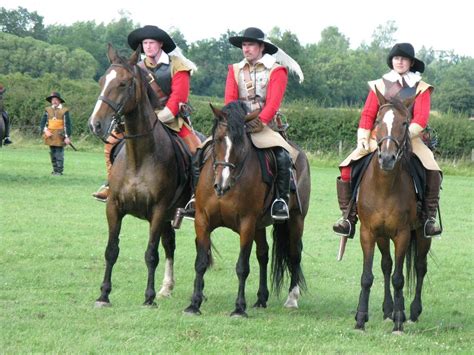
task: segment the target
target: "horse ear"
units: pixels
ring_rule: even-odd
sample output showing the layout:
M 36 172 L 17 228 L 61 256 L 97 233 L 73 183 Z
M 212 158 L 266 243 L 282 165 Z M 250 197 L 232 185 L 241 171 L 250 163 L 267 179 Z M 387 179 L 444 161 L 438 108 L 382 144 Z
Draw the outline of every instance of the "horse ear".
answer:
M 140 58 L 141 54 L 142 47 L 141 44 L 139 44 L 136 50 L 131 56 L 129 59 L 129 64 L 133 66 L 137 64 Z
M 376 85 L 375 87 L 375 92 L 378 99 L 379 105 L 381 106 L 387 103 L 387 100 L 383 95 L 378 89 Z
M 111 43 L 108 43 L 108 49 L 107 56 L 111 64 L 117 61 L 118 60 L 118 56 L 117 52 L 114 47 L 113 47 Z
M 209 103 L 210 106 L 212 111 L 213 111 L 215 117 L 218 118 L 216 117 L 221 117 L 222 115 L 222 111 L 213 106 L 212 103 Z
M 403 101 L 403 105 L 408 108 L 413 104 L 417 97 L 420 93 L 419 91 L 417 94 L 410 97 L 404 99 Z

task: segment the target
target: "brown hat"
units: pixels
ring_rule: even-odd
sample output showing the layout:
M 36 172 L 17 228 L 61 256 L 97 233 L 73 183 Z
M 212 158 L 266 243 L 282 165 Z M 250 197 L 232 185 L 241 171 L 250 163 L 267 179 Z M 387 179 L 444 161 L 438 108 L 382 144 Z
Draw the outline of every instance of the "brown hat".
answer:
M 167 53 L 171 52 L 176 48 L 176 44 L 168 34 L 168 33 L 156 26 L 149 25 L 139 28 L 131 32 L 128 36 L 128 43 L 130 47 L 134 50 L 141 44 L 143 40 L 148 39 L 152 39 L 163 43 L 162 50 Z
M 50 96 L 46 97 L 46 100 L 51 103 L 52 99 L 52 98 L 56 97 L 57 98 L 62 102 L 60 103 L 65 103 L 65 102 L 61 97 L 61 95 L 57 92 L 52 92 Z
M 250 28 L 245 29 L 242 36 L 237 36 L 229 37 L 229 42 L 236 47 L 242 48 L 242 42 L 255 42 L 264 44 L 264 53 L 273 54 L 279 50 L 278 47 L 266 40 L 264 32 L 258 28 L 252 27 L 248 27 Z

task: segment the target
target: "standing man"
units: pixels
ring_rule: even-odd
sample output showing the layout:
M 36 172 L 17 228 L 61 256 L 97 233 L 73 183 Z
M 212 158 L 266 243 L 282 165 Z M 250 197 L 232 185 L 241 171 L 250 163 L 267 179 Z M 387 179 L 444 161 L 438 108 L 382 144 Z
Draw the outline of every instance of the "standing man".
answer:
M 50 96 L 46 97 L 46 100 L 51 103 L 51 106 L 46 107 L 40 124 L 40 128 L 43 133 L 44 143 L 50 147 L 50 153 L 53 170 L 51 174 L 55 176 L 63 175 L 64 165 L 64 146 L 69 145 L 71 142 L 70 137 L 72 133 L 72 125 L 68 107 L 61 105 L 66 102 L 63 100 L 58 92 L 52 92 Z
M 151 103 L 159 120 L 177 133 L 180 138 L 185 142 L 193 156 L 201 142 L 191 126 L 189 119 L 185 113 L 189 97 L 191 73 L 197 69 L 194 63 L 185 58 L 168 33 L 156 26 L 148 25 L 131 32 L 128 37 L 128 43 L 131 49 L 136 50 L 140 44 L 145 57 L 138 65 L 143 71 L 150 86 L 149 97 Z M 108 194 L 108 187 L 92 195 L 100 200 L 106 201 Z M 106 164 L 110 167 L 110 149 L 108 154 L 106 153 Z
M 267 40 L 263 31 L 258 28 L 251 27 L 244 30 L 243 35 L 229 38 L 229 42 L 234 46 L 242 49 L 243 60 L 229 66 L 225 89 L 225 104 L 235 100 L 240 100 L 246 103 L 249 111 L 261 110 L 259 117 L 264 127 L 260 132 L 252 133 L 251 138 L 254 145 L 258 148 L 273 148 L 277 162 L 277 171 L 276 184 L 278 195 L 272 205 L 271 212 L 272 218 L 276 221 L 282 221 L 289 218 L 288 200 L 289 202 L 291 168 L 297 157 L 298 152 L 288 144 L 281 135 L 268 126 L 275 125 L 274 119 L 279 110 L 285 94 L 288 78 L 288 69 L 296 72 L 302 83 L 303 75 L 298 64 L 279 48 Z M 279 61 L 272 55 L 278 55 Z

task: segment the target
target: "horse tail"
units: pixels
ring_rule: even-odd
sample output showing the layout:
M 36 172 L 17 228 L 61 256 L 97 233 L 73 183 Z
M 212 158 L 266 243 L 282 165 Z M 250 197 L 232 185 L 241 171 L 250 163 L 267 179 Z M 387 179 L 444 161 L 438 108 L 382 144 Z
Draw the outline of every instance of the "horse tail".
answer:
M 411 233 L 410 243 L 406 255 L 406 265 L 407 283 L 406 281 L 408 295 L 414 294 L 416 283 L 416 270 L 417 248 L 417 243 L 416 230 L 412 230 Z
M 300 287 L 300 290 L 306 290 L 306 283 L 301 266 L 302 240 L 298 239 L 298 245 L 294 246 L 297 250 L 293 259 L 291 256 L 291 246 L 289 222 L 274 224 L 272 232 L 273 239 L 271 271 L 272 289 L 278 295 L 280 294 L 284 279 L 285 273 L 290 273 L 292 280 L 292 285 L 290 285 L 290 289 L 297 285 Z

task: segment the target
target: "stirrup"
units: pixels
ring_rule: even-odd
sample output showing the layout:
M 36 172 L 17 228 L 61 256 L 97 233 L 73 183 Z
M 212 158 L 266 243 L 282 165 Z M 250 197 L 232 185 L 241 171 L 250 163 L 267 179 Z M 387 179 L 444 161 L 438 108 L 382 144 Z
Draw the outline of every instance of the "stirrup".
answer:
M 333 230 L 336 235 L 345 237 L 349 238 L 353 238 L 355 231 L 353 233 L 353 225 L 349 220 L 349 219 L 341 217 L 342 218 L 339 218 L 333 226 Z M 340 222 L 347 222 L 348 226 L 349 224 L 349 229 L 348 233 L 341 233 L 336 231 L 334 227 L 335 225 L 339 223 Z
M 435 218 L 431 217 L 430 217 L 428 218 L 427 218 L 424 224 L 423 229 L 423 236 L 428 239 L 430 239 L 434 237 L 438 237 L 441 235 L 442 231 L 441 227 L 439 228 L 440 230 L 440 232 L 432 235 L 427 235 L 426 230 L 428 223 L 429 222 L 433 222 L 436 227 L 437 222 Z
M 98 201 L 106 203 L 107 202 L 107 198 L 102 198 L 98 197 L 98 195 L 102 190 L 106 189 L 108 192 L 109 187 L 108 184 L 104 184 L 100 186 L 100 187 L 96 192 L 91 195 Z
M 186 214 L 190 212 L 188 211 L 195 211 L 195 207 L 192 206 L 195 205 L 195 196 L 193 195 L 189 201 L 187 203 L 184 208 L 183 213 L 183 217 L 187 219 L 194 220 L 194 217 L 189 216 Z
M 282 198 L 279 198 L 275 199 L 271 206 L 271 216 L 273 220 L 278 221 L 284 221 L 288 219 L 289 219 L 289 211 L 287 203 Z M 284 209 L 281 211 L 285 210 L 286 214 L 284 216 L 280 215 L 276 215 L 274 211 L 274 207 L 276 203 L 281 202 L 282 202 L 284 205 Z

